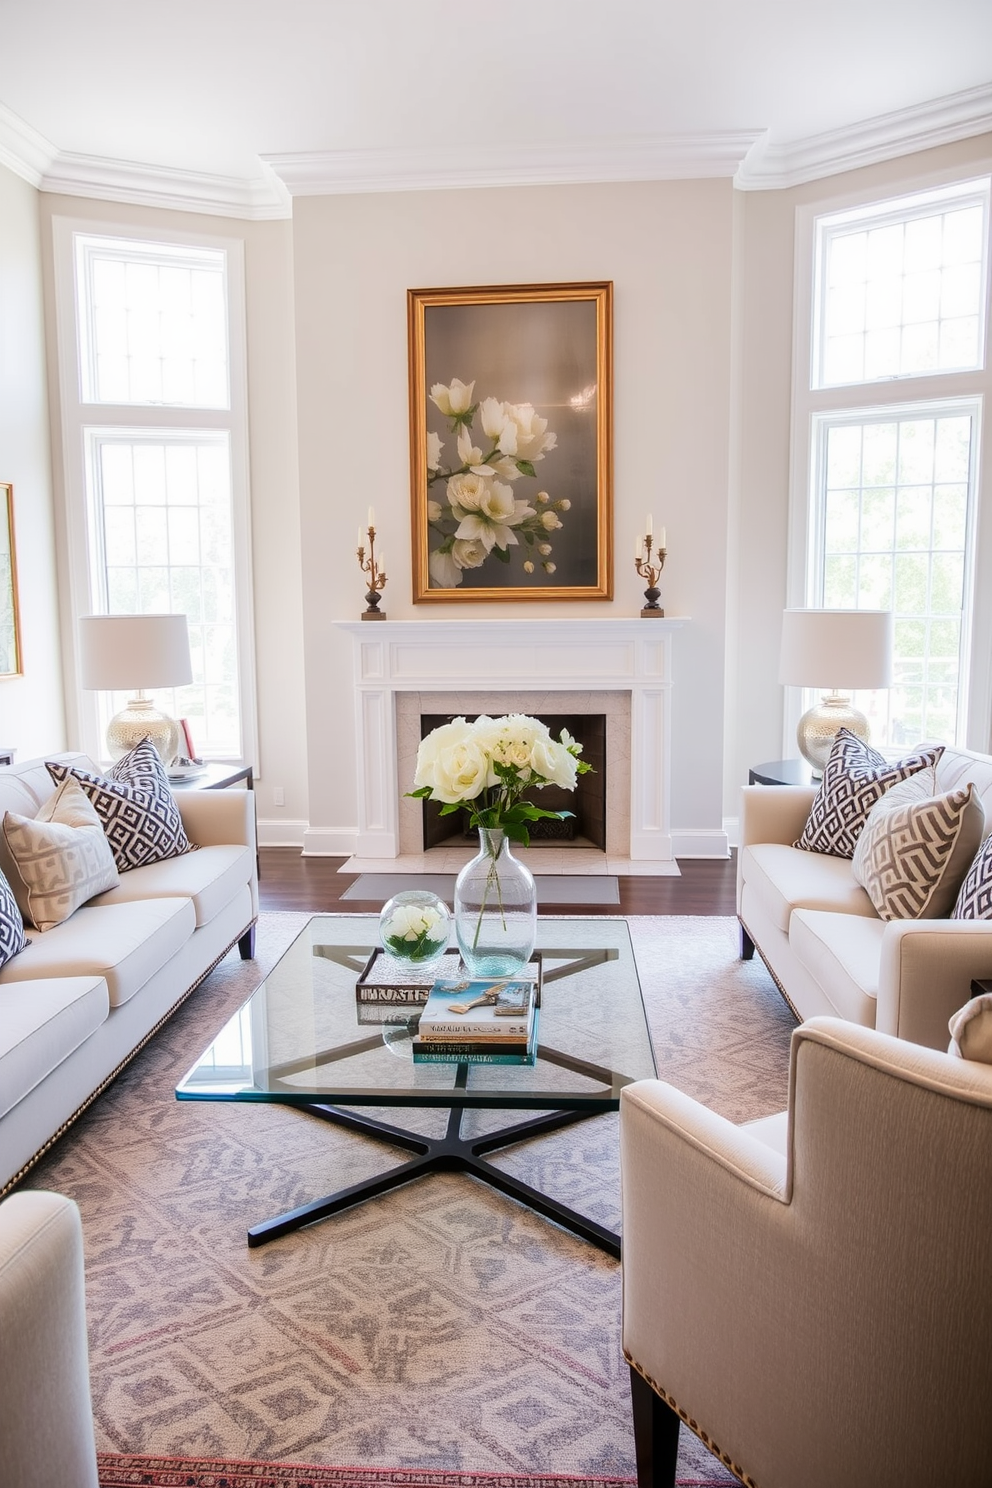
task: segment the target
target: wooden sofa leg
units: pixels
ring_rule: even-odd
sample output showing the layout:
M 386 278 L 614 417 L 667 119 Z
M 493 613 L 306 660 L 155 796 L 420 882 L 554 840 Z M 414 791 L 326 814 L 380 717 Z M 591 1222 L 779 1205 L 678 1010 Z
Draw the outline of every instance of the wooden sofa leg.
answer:
M 255 955 L 255 944 L 256 926 L 253 924 L 239 940 L 238 945 L 241 959 L 245 960 L 254 959 Z
M 740 959 L 747 961 L 753 958 L 755 950 L 755 944 L 742 924 L 739 923 L 740 943 Z
M 680 1422 L 678 1415 L 655 1392 L 639 1372 L 630 1367 L 631 1392 L 638 1488 L 675 1488 Z

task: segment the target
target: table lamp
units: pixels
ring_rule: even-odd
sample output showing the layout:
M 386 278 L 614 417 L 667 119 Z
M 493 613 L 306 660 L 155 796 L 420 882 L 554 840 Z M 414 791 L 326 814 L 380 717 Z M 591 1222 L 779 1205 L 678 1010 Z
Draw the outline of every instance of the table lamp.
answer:
M 107 729 L 107 746 L 112 760 L 120 757 L 148 736 L 168 768 L 180 751 L 182 737 L 179 723 L 156 708 L 144 688 L 181 686 L 193 681 L 186 614 L 87 615 L 79 619 L 79 643 L 82 687 L 92 690 L 107 691 L 126 690 L 132 693 L 125 708 L 114 716 Z
M 779 679 L 782 684 L 833 689 L 801 717 L 796 731 L 799 750 L 817 774 L 821 774 L 839 729 L 845 728 L 867 742 L 870 733 L 867 717 L 851 705 L 849 693 L 857 689 L 874 689 L 892 686 L 893 618 L 892 611 L 864 610 L 840 610 L 799 608 L 784 610 Z

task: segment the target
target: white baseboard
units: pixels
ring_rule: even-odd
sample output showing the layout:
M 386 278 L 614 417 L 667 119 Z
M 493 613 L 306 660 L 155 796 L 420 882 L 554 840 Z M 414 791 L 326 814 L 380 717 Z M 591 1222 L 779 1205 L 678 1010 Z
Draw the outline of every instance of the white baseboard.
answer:
M 723 826 L 731 848 L 737 848 L 739 845 L 739 817 L 733 817 L 731 818 L 724 818 Z
M 317 830 L 308 828 L 303 832 L 302 847 L 303 855 L 324 856 L 353 856 L 357 849 L 357 832 L 332 829 L 323 829 Z
M 302 848 L 308 824 L 305 820 L 287 820 L 281 818 L 265 821 L 261 820 L 257 821 L 257 839 L 259 847 L 293 847 Z
M 729 842 L 727 832 L 722 829 L 673 829 L 671 835 L 674 857 L 678 859 L 683 858 L 707 858 L 724 859 L 729 857 Z

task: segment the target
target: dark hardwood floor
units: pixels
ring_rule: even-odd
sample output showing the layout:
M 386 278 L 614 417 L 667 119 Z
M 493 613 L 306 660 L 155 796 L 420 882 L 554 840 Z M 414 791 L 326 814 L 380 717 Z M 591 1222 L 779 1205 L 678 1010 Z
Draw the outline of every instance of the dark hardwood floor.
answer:
M 615 906 L 563 905 L 548 906 L 544 913 L 555 914 L 678 915 L 734 915 L 735 909 L 736 858 L 725 860 L 682 860 L 679 864 L 681 877 L 619 877 L 620 904 Z M 338 872 L 345 859 L 336 857 L 303 857 L 296 848 L 262 848 L 260 852 L 261 874 L 259 885 L 261 910 L 339 911 L 374 912 L 382 908 L 380 901 L 341 900 L 341 894 L 358 876 Z

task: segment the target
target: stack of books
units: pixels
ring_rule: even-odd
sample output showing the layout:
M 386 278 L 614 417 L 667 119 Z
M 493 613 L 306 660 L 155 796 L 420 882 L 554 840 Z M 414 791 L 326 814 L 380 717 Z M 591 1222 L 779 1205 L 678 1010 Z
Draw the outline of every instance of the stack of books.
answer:
M 473 979 L 441 976 L 434 982 L 420 1018 L 413 1044 L 413 1061 L 421 1063 L 474 1063 L 533 1064 L 537 1053 L 538 983 L 536 978 Z

